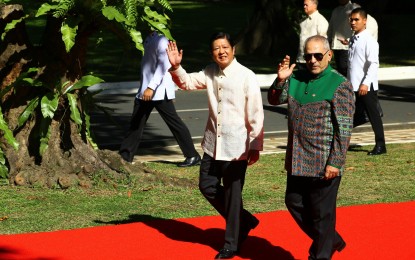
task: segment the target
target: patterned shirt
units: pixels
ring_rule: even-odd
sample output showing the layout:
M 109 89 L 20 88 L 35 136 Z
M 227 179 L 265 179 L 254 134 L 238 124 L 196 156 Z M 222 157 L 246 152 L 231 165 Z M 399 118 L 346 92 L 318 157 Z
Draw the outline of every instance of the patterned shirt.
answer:
M 261 91 L 255 75 L 253 72 L 239 63 L 235 59 L 222 71 L 216 63 L 208 65 L 204 70 L 196 73 L 187 73 L 181 66 L 176 70 L 170 71 L 174 82 L 182 89 L 190 90 L 197 89 L 206 89 L 208 98 L 209 115 L 205 130 L 204 138 L 202 142 L 202 147 L 205 153 L 218 160 L 230 161 L 235 160 L 247 160 L 248 150 L 256 150 L 261 151 L 263 148 L 263 122 L 264 118 Z
M 289 132 L 288 136 L 285 166 L 288 173 L 296 176 L 319 177 L 324 177 L 326 165 L 330 165 L 339 168 L 341 174 L 343 173 L 347 152 L 351 136 L 353 125 L 354 101 L 354 94 L 351 84 L 339 73 L 328 66 L 323 72 L 316 77 L 305 70 L 294 72 L 290 79 L 285 82 L 276 84 L 276 80 L 272 86 L 273 94 L 278 101 L 276 104 L 288 103 L 288 126 Z

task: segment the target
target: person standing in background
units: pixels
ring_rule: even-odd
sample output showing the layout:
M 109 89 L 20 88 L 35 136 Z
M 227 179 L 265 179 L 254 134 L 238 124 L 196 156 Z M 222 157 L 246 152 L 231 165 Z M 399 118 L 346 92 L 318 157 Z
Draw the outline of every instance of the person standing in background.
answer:
M 367 14 L 367 17 L 366 28 L 370 33 L 375 40 L 378 41 L 378 26 L 377 22 L 374 17 L 369 14 Z
M 175 93 L 175 85 L 168 70 L 170 64 L 165 50 L 168 45 L 168 39 L 164 36 L 159 34 L 153 30 L 146 38 L 144 42 L 144 55 L 141 62 L 141 80 L 138 92 L 135 98 L 134 107 L 129 130 L 120 147 L 119 152 L 122 158 L 128 162 L 132 162 L 135 153 L 141 140 L 145 125 L 152 111 L 155 107 L 158 112 L 169 128 L 186 158 L 184 161 L 178 164 L 179 167 L 186 167 L 200 164 L 201 158 L 194 146 L 190 132 L 177 113 L 174 105 Z
M 350 27 L 350 23 L 349 20 L 351 12 L 354 9 L 360 7 L 360 5 L 356 3 L 353 3 L 349 0 L 338 0 L 339 5 L 334 9 L 333 9 L 329 23 L 328 31 L 327 33 L 331 48 L 334 54 L 334 60 L 336 65 L 336 69 L 343 75 L 347 78 L 348 54 L 348 49 L 349 41 L 353 34 L 353 32 Z M 371 33 L 371 34 L 377 41 L 378 35 L 378 26 L 376 20 L 372 16 L 368 15 L 367 22 L 367 28 Z
M 349 40 L 352 36 L 352 32 L 349 20 L 351 11 L 360 5 L 353 3 L 349 0 L 338 0 L 339 6 L 333 9 L 330 20 L 328 30 L 328 39 L 330 43 L 330 46 L 333 52 L 337 71 L 338 71 L 347 78 L 348 51 L 348 43 L 343 40 Z
M 327 37 L 327 33 L 329 24 L 325 17 L 319 13 L 318 8 L 318 0 L 304 0 L 304 5 L 303 3 L 304 10 L 306 17 L 300 24 L 299 46 L 297 58 L 296 60 L 298 69 L 306 69 L 306 62 L 303 57 L 304 53 L 304 44 L 305 40 L 311 36 L 315 35 L 319 35 Z
M 368 152 L 368 155 L 378 155 L 386 153 L 386 148 L 383 124 L 379 109 L 378 90 L 379 46 L 378 42 L 374 39 L 366 28 L 367 14 L 365 10 L 361 8 L 357 8 L 351 11 L 350 20 L 350 24 L 354 34 L 350 41 L 349 46 L 348 69 L 347 77 L 352 84 L 355 93 L 356 103 L 356 111 L 360 111 L 361 106 L 367 114 L 375 135 L 375 146 L 372 151 Z

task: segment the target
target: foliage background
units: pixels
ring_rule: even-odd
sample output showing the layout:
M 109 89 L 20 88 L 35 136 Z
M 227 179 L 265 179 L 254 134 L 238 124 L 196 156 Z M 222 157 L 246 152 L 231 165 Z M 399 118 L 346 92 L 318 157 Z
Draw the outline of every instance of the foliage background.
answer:
M 170 16 L 173 22 L 171 31 L 180 48 L 184 50 L 184 65 L 189 71 L 202 69 L 211 59 L 207 50 L 209 37 L 213 32 L 222 30 L 230 33 L 235 37 L 249 22 L 255 1 L 250 0 L 234 1 L 207 2 L 203 1 L 171 1 L 173 11 Z M 415 66 L 415 48 L 409 43 L 415 40 L 415 35 L 408 33 L 408 26 L 414 22 L 415 14 L 409 11 L 414 9 L 415 2 L 398 0 L 399 1 L 389 1 L 388 7 L 381 13 L 372 15 L 377 19 L 379 26 L 380 60 L 382 67 L 397 66 Z M 100 74 L 106 81 L 113 82 L 138 80 L 139 65 L 141 57 L 139 53 L 133 50 L 117 48 L 112 48 L 117 45 L 115 40 L 95 45 L 89 53 L 89 68 Z M 277 63 L 285 54 L 285 50 L 279 50 L 279 55 L 275 57 L 238 54 L 237 59 L 257 73 L 274 73 Z M 320 12 L 329 20 L 332 8 L 336 6 L 337 1 L 320 1 Z M 292 45 L 298 45 L 294 41 Z M 299 4 L 298 8 L 303 8 Z

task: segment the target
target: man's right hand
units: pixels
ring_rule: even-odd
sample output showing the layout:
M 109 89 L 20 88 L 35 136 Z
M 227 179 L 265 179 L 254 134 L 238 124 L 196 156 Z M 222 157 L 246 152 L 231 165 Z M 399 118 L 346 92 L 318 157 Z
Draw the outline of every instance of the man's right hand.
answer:
M 296 65 L 297 64 L 292 64 L 290 67 L 290 58 L 287 54 L 282 61 L 283 62 L 279 63 L 278 68 L 277 75 L 278 73 L 278 80 L 281 82 L 289 78 L 293 72 L 293 70 Z
M 175 70 L 178 68 L 179 68 L 182 58 L 183 54 L 183 50 L 178 50 L 176 42 L 170 41 L 166 50 L 171 66 L 172 71 L 173 70 Z
M 360 97 L 361 96 L 367 95 L 368 91 L 369 91 L 369 87 L 367 85 L 363 84 L 362 83 L 359 87 L 358 93 Z
M 349 45 L 349 41 L 346 39 L 338 39 L 338 41 L 339 41 L 344 45 Z
M 154 91 L 153 89 L 149 88 L 148 88 L 143 92 L 142 99 L 142 100 L 147 101 L 151 101 L 153 97 Z

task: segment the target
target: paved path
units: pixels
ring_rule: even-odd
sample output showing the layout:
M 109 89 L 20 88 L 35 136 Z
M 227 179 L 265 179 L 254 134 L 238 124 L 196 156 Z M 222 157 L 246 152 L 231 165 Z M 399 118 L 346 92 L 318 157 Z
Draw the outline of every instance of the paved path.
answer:
M 379 78 L 381 85 L 380 97 L 385 115 L 383 119 L 387 144 L 398 143 L 415 142 L 415 120 L 414 116 L 415 102 L 415 66 L 405 67 L 379 68 Z M 152 161 L 182 161 L 184 158 L 178 146 L 159 116 L 154 115 L 150 119 L 141 143 L 134 160 L 143 162 Z M 114 114 L 120 126 L 125 126 L 129 124 L 131 108 L 131 101 L 137 90 L 138 82 L 121 82 L 119 83 L 104 83 L 93 86 L 90 90 L 104 89 L 100 97 L 104 105 L 109 105 L 115 110 Z M 285 152 L 286 138 L 287 134 L 284 116 L 284 108 L 267 106 L 266 97 L 264 97 L 264 113 L 268 113 L 268 119 L 265 125 L 265 141 L 263 154 L 281 153 Z M 178 92 L 176 96 L 176 108 L 182 115 L 191 132 L 202 134 L 207 114 L 204 107 L 199 104 L 205 104 L 205 93 L 185 93 Z M 113 122 L 108 122 L 96 115 L 94 124 L 99 143 L 103 147 L 109 149 L 117 149 L 124 133 L 119 129 L 112 126 Z M 369 150 L 374 143 L 374 135 L 369 123 L 355 129 L 352 136 L 351 145 L 370 145 Z M 275 78 L 275 74 L 257 74 L 258 80 L 263 89 L 267 89 L 270 83 Z M 194 142 L 197 149 L 202 155 L 200 144 L 201 136 L 194 136 Z
M 137 93 L 137 88 L 139 85 L 139 81 L 132 81 L 128 82 L 102 83 L 93 86 L 88 89 L 94 91 L 99 90 L 105 90 L 105 94 L 133 94 Z M 397 80 L 414 79 L 415 71 L 415 66 L 407 66 L 403 67 L 395 67 L 379 68 L 378 75 L 378 80 L 381 81 Z M 256 74 L 258 82 L 261 87 L 268 88 L 271 82 L 272 83 L 276 77 L 276 74 Z
M 170 145 L 172 146 L 157 147 L 140 149 L 134 159 L 135 162 L 142 162 L 161 161 L 176 162 L 183 161 L 184 158 L 178 145 Z M 415 142 L 415 130 L 411 126 L 410 128 L 398 130 L 386 130 L 385 135 L 386 143 L 389 144 L 404 143 Z M 368 149 L 372 149 L 371 144 L 374 145 L 374 135 L 372 131 L 367 131 L 369 127 L 365 126 L 352 133 L 351 146 L 361 146 L 370 145 Z M 286 137 L 272 137 L 264 139 L 264 149 L 260 154 L 265 154 L 284 153 L 287 141 Z M 200 144 L 196 144 L 197 149 L 202 156 L 203 153 Z

